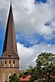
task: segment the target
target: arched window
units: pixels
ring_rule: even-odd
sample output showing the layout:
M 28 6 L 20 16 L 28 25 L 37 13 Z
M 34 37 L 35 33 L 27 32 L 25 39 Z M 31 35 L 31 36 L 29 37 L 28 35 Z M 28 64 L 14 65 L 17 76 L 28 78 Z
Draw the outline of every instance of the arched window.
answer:
M 5 68 L 7 64 L 7 61 L 5 59 L 4 66 Z
M 15 65 L 15 60 L 13 60 L 13 68 Z
M 9 76 L 11 76 L 11 71 L 8 75 L 8 82 L 9 82 Z
M 15 64 L 15 60 L 13 60 L 13 64 Z
M 6 76 L 5 71 L 2 75 L 2 82 L 5 82 L 6 80 Z
M 0 62 L 0 68 L 1 66 L 1 60 Z
M 9 64 L 11 64 L 11 61 L 9 59 Z
M 11 65 L 11 60 L 9 60 L 9 68 Z
M 6 59 L 5 61 L 5 65 L 7 63 Z

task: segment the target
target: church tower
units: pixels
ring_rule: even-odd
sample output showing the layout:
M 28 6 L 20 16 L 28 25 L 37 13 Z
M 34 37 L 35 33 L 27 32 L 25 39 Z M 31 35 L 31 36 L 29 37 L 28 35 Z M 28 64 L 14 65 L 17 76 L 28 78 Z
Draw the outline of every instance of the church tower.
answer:
M 12 11 L 12 4 L 10 4 L 10 8 L 9 13 L 7 24 L 5 36 L 3 48 L 2 56 L 0 58 L 0 82 L 5 82 L 5 81 L 9 82 L 9 76 L 14 73 L 16 73 L 18 76 L 19 72 L 19 57 L 17 51 L 16 41 L 15 32 L 14 23 Z

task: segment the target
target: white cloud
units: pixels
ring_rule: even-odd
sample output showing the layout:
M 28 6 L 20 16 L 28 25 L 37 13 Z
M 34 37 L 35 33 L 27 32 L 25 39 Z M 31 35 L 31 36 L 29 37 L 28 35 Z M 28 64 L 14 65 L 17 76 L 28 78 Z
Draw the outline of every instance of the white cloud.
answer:
M 20 60 L 20 69 L 25 69 L 29 66 L 31 66 L 29 65 L 35 66 L 36 62 L 35 64 L 35 61 L 38 55 L 42 52 L 48 52 L 55 53 L 55 45 L 48 44 L 47 46 L 47 44 L 43 44 L 35 45 L 31 47 L 28 48 L 26 47 L 22 44 L 21 45 L 18 41 L 17 46 L 17 48 L 20 59 L 19 62 Z
M 48 3 L 43 4 L 45 3 L 35 4 L 34 5 L 34 0 L 13 0 L 13 6 L 14 20 L 16 28 L 16 31 L 20 31 L 25 33 L 28 34 L 35 32 L 36 32 L 45 36 L 46 38 L 47 34 L 48 36 L 49 34 L 48 39 L 50 35 L 51 36 L 53 37 L 53 35 L 51 35 L 55 30 L 55 21 L 54 23 L 55 14 L 55 10 L 54 12 L 55 8 L 55 1 L 53 0 L 48 0 Z M 40 54 L 42 52 L 50 52 L 55 53 L 55 45 L 51 45 L 43 44 L 35 45 L 31 47 L 28 48 L 23 45 L 19 43 L 17 43 L 18 52 L 20 57 L 20 68 L 22 69 L 27 68 L 27 66 L 31 65 L 35 65 L 35 59 L 37 58 L 38 54 Z M 4 24 L 2 23 L 6 24 L 8 12 L 9 6 L 9 0 L 0 0 L 0 23 Z M 48 26 L 43 25 L 48 21 L 49 21 L 52 20 L 51 23 L 51 24 L 52 25 Z
M 27 1 L 27 0 L 21 0 L 21 1 L 17 1 L 17 5 L 16 5 L 17 10 L 16 9 L 14 11 L 15 24 L 15 23 L 18 30 L 26 33 L 32 33 L 32 32 L 36 32 L 41 34 L 51 34 L 52 32 L 51 28 L 44 25 L 48 20 L 51 20 L 52 17 L 52 12 L 51 11 L 50 5 L 48 3 L 44 4 L 44 3 L 41 3 L 41 4 L 36 4 L 36 5 L 34 5 L 34 0 L 29 0 Z M 18 3 L 19 3 L 19 6 Z M 15 15 L 17 15 L 15 16 Z M 16 17 L 17 16 L 17 17 Z M 41 29 L 41 30 L 40 30 Z
M 51 19 L 52 21 L 55 16 L 55 15 L 54 11 L 55 13 L 54 8 L 55 8 L 53 4 L 55 3 L 54 1 L 50 0 L 46 1 L 48 2 L 44 4 L 45 3 L 35 4 L 34 5 L 34 0 L 27 0 L 29 1 L 25 0 L 18 0 L 20 1 L 15 1 L 14 6 L 16 2 L 16 6 L 14 7 L 13 8 L 14 12 L 14 16 L 16 28 L 17 31 L 25 32 L 23 33 L 30 34 L 36 32 L 42 35 L 47 39 L 49 39 L 53 37 L 54 36 L 51 37 L 52 34 L 53 36 L 53 32 L 55 31 L 55 29 L 54 23 L 52 23 Z M 45 24 L 47 21 L 51 21 L 51 25 L 50 26 L 46 26 Z M 48 38 L 46 38 L 47 35 Z M 54 25 L 54 29 L 53 27 Z
M 5 25 L 6 25 L 7 20 L 8 8 L 8 0 L 0 0 L 0 23 L 4 24 Z M 4 26 L 4 27 L 5 27 L 5 26 Z
M 34 58 L 35 60 L 34 54 L 35 56 L 34 51 L 32 48 L 23 47 L 25 46 L 19 43 L 17 43 L 18 52 L 20 59 L 20 68 L 22 69 L 23 68 L 24 69 L 28 67 L 29 65 L 30 67 L 31 62 L 34 66 L 35 65 L 34 60 L 35 62 Z
M 50 22 L 53 23 L 49 26 L 45 26 L 44 24 L 48 21 L 53 20 L 51 19 L 55 18 L 55 10 L 54 12 L 55 8 L 55 1 L 53 0 L 47 0 L 47 3 L 43 4 L 45 3 L 35 4 L 34 5 L 34 0 L 15 0 L 11 1 L 13 2 L 13 10 L 14 18 L 16 29 L 16 31 L 20 31 L 25 33 L 28 34 L 36 32 L 44 36 L 50 35 L 48 37 L 50 36 L 51 38 L 51 33 L 52 35 L 55 30 L 55 26 L 54 23 Z M 0 0 L 0 20 L 1 24 L 3 21 L 5 25 L 6 24 L 8 12 L 9 7 L 8 3 L 9 5 L 9 0 L 2 0 L 4 1 Z M 54 25 L 54 29 L 53 27 Z

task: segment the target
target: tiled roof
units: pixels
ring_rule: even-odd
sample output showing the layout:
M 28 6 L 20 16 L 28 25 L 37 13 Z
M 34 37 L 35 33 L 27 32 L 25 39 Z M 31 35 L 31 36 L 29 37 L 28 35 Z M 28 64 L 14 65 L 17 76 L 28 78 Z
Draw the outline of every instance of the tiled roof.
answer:
M 55 76 L 52 76 L 53 79 L 55 79 Z
M 21 77 L 20 80 L 21 81 L 28 81 L 29 82 L 29 81 L 31 77 L 31 75 L 29 75 L 25 77 Z

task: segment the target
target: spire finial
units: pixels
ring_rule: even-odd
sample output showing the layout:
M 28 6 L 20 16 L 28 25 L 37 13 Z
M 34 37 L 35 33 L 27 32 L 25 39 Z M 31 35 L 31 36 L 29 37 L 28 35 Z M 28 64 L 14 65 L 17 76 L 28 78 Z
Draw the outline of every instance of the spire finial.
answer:
M 12 0 L 10 0 L 10 4 L 12 7 Z

